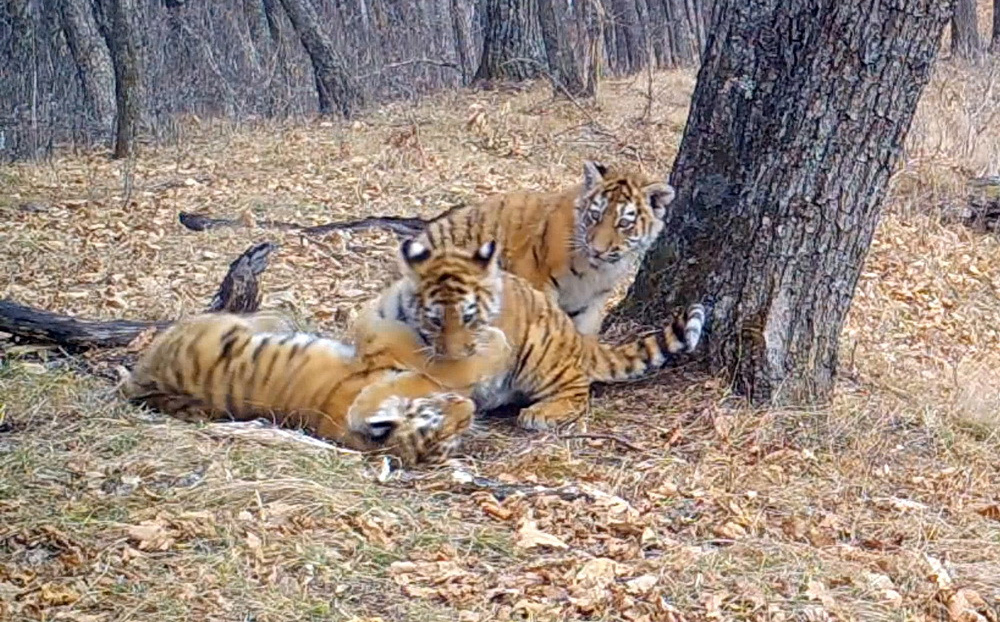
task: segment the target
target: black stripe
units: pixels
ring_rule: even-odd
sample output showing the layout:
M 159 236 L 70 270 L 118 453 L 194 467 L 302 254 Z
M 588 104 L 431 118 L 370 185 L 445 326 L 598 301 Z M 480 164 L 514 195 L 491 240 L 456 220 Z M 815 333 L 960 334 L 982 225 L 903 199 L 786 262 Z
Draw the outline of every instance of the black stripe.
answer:
M 575 266 L 570 265 L 570 269 L 571 273 L 578 278 L 582 276 L 580 272 L 576 270 Z
M 550 275 L 549 279 L 553 286 L 558 290 L 559 288 L 559 284 L 558 280 L 554 277 Z
M 655 334 L 655 338 L 656 344 L 660 351 L 660 354 L 665 358 L 670 356 L 668 340 L 665 331 L 660 330 Z
M 200 358 L 197 354 L 197 350 L 200 344 L 197 339 L 189 344 L 185 351 L 185 357 L 192 363 L 193 369 L 193 377 L 197 379 L 201 377 L 201 369 Z
M 533 351 L 533 344 L 528 344 L 526 348 L 522 352 L 519 358 L 511 378 L 516 382 L 529 359 Z
M 273 354 L 269 363 L 268 364 L 261 384 L 266 387 L 269 383 L 275 365 L 281 353 L 276 351 Z
M 223 334 L 220 338 L 220 343 L 224 343 L 233 338 L 235 334 L 244 327 L 236 325 L 232 327 Z
M 532 398 L 536 401 L 541 401 L 565 389 L 564 384 L 567 372 L 576 371 L 575 365 L 565 365 L 556 373 L 549 378 L 549 381 L 532 392 Z
M 269 344 L 271 336 L 263 336 L 258 344 L 254 349 L 251 355 L 251 361 L 256 364 L 261 354 L 263 349 Z
M 574 318 L 582 313 L 588 309 L 588 306 L 584 306 L 584 307 L 567 312 L 567 314 L 570 318 Z

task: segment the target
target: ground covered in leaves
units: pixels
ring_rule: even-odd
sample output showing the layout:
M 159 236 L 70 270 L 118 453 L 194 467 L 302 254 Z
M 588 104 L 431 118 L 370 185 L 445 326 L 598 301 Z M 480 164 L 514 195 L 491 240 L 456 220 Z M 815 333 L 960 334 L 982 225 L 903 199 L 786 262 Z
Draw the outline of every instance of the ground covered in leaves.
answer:
M 747 407 L 720 382 L 685 369 L 662 374 L 658 382 L 604 389 L 583 427 L 558 434 L 526 434 L 504 420 L 483 422 L 457 458 L 444 468 L 387 472 L 381 462 L 264 428 L 221 424 L 194 426 L 122 404 L 99 371 L 102 355 L 67 358 L 56 351 L 0 340 L 0 618 L 15 620 L 507 620 L 997 620 L 1000 585 L 1000 247 L 998 237 L 943 223 L 941 207 L 966 200 L 968 177 L 998 172 L 1000 130 L 991 121 L 999 108 L 989 75 L 944 66 L 926 93 L 857 292 L 843 341 L 842 378 L 834 407 L 820 412 L 763 412 Z M 683 72 L 605 84 L 597 106 L 552 101 L 544 85 L 520 92 L 448 93 L 416 105 L 396 104 L 350 123 L 234 126 L 188 119 L 176 144 L 145 148 L 136 163 L 110 162 L 104 154 L 64 154 L 49 162 L 0 168 L 0 296 L 48 309 L 100 318 L 172 318 L 204 308 L 231 260 L 253 242 L 279 243 L 263 282 L 266 308 L 282 308 L 316 330 L 337 334 L 393 275 L 396 238 L 384 232 L 308 236 L 253 227 L 264 218 L 313 224 L 371 214 L 429 214 L 510 187 L 549 188 L 575 182 L 588 156 L 666 175 L 680 140 L 694 76 Z M 177 224 L 179 210 L 242 218 L 249 227 L 194 233 Z

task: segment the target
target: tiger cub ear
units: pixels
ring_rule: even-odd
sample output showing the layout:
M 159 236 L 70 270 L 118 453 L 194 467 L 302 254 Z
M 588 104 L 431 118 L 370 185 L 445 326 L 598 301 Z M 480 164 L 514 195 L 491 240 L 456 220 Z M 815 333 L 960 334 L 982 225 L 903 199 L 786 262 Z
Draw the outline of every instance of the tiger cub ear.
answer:
M 489 240 L 478 248 L 473 254 L 472 259 L 476 263 L 485 269 L 489 267 L 496 255 L 497 245 L 495 240 Z
M 588 160 L 584 162 L 584 189 L 588 192 L 592 190 L 602 183 L 608 172 L 608 167 L 600 162 Z
M 400 248 L 400 252 L 403 260 L 409 267 L 414 267 L 425 261 L 431 257 L 431 250 L 422 244 L 412 239 L 405 239 Z
M 648 202 L 656 217 L 662 220 L 666 215 L 669 204 L 673 201 L 676 196 L 676 191 L 669 183 L 658 182 L 647 185 L 642 189 L 645 194 Z

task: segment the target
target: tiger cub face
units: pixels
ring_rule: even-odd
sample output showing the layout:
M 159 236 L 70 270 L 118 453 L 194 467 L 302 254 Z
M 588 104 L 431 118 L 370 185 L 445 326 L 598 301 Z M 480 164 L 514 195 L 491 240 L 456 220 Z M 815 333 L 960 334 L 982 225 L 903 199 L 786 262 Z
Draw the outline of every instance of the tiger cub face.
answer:
M 490 343 L 491 325 L 498 315 L 501 307 L 502 281 L 496 242 L 491 240 L 472 252 L 455 249 L 432 250 L 417 241 L 407 240 L 400 246 L 404 273 L 411 285 L 412 296 L 402 304 L 406 319 L 438 357 L 456 359 L 471 356 Z
M 615 264 L 625 259 L 638 257 L 645 253 L 663 230 L 667 207 L 675 197 L 675 188 L 664 182 L 648 182 L 632 173 L 620 174 L 609 173 L 608 168 L 596 162 L 588 161 L 584 163 L 584 182 L 582 192 L 576 203 L 576 225 L 573 242 L 573 249 L 584 256 L 593 268 Z

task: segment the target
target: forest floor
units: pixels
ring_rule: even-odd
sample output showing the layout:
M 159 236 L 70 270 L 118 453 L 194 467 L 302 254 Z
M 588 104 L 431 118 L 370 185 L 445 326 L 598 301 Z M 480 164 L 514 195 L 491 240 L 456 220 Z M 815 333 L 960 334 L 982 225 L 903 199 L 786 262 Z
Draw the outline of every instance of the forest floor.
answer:
M 231 424 L 191 425 L 121 403 L 110 381 L 87 373 L 88 359 L 0 341 L 0 620 L 386 620 L 994 620 L 1000 611 L 1000 238 L 945 221 L 942 207 L 965 202 L 968 178 L 995 171 L 1000 159 L 1000 106 L 989 76 L 943 65 L 927 91 L 899 167 L 843 334 L 840 381 L 833 407 L 817 412 L 760 411 L 746 406 L 719 381 L 688 370 L 665 372 L 654 382 L 604 389 L 580 429 L 558 434 L 528 434 L 506 420 L 484 420 L 451 464 L 388 474 L 379 460 Z M 263 280 L 264 307 L 284 309 L 319 330 L 336 335 L 395 273 L 396 238 L 386 231 L 309 237 L 251 227 L 191 233 L 176 222 L 180 210 L 315 223 L 368 214 L 430 215 L 456 203 L 514 187 L 553 188 L 577 182 L 584 157 L 629 164 L 666 176 L 680 141 L 695 76 L 672 72 L 605 84 L 596 106 L 552 101 L 545 85 L 517 92 L 458 92 L 385 108 L 349 123 L 231 125 L 184 119 L 171 143 L 144 149 L 134 165 L 108 161 L 105 154 L 65 154 L 45 163 L 0 168 L 0 296 L 52 310 L 101 318 L 172 318 L 204 308 L 232 259 L 255 241 L 280 243 Z

